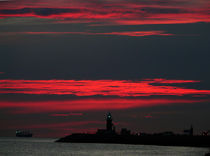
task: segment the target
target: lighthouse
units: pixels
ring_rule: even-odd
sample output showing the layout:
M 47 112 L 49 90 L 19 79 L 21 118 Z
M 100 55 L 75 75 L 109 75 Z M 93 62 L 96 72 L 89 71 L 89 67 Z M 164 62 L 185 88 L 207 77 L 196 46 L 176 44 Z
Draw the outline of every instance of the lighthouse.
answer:
M 113 118 L 112 120 L 112 116 L 110 112 L 109 112 L 106 117 L 106 130 L 108 131 L 112 131 L 115 129 L 113 128 L 114 126 L 112 122 Z

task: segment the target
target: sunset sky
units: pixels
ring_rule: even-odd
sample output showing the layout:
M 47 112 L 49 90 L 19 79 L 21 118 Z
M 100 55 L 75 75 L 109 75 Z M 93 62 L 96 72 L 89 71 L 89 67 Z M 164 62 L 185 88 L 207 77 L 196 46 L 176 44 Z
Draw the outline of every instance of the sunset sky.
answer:
M 36 137 L 60 137 L 77 132 L 87 132 L 94 133 L 98 128 L 105 128 L 105 116 L 107 112 L 111 112 L 118 132 L 125 127 L 134 132 L 146 132 L 150 133 L 166 131 L 173 131 L 179 133 L 193 125 L 197 134 L 205 130 L 210 130 L 210 36 L 210 0 L 204 0 L 70 0 L 0 0 L 0 136 L 15 136 L 15 129 L 30 129 Z

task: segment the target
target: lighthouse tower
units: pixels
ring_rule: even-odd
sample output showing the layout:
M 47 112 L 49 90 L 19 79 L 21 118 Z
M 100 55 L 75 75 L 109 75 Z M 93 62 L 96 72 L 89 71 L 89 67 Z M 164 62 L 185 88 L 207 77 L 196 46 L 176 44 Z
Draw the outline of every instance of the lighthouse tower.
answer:
M 112 116 L 110 112 L 109 112 L 106 117 L 106 130 L 111 132 L 112 130 L 113 132 L 113 129 Z

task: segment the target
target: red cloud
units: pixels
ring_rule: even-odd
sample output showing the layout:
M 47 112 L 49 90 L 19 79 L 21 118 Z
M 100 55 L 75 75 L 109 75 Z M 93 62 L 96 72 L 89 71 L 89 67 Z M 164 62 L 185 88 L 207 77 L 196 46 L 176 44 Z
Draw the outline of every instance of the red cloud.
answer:
M 104 33 L 88 32 L 6 32 L 1 34 L 10 35 L 24 34 L 33 35 L 66 35 L 71 34 L 88 35 L 107 35 L 124 36 L 131 36 L 135 37 L 144 36 L 152 36 L 156 35 L 163 36 L 172 36 L 173 34 L 166 33 L 163 31 L 129 31 L 125 32 L 112 32 Z
M 172 36 L 172 34 L 166 33 L 163 31 L 135 31 L 133 32 L 117 32 L 105 33 L 100 33 L 102 34 L 107 35 L 111 35 L 126 36 L 151 36 L 155 35 L 166 36 Z
M 160 105 L 179 104 L 185 104 L 196 103 L 205 102 L 205 100 L 201 100 L 175 99 L 122 99 L 117 98 L 115 99 L 85 99 L 71 100 L 49 101 L 0 101 L 0 109 L 5 108 L 10 108 L 11 112 L 16 114 L 41 113 L 57 112 L 76 111 L 98 110 L 115 110 L 128 109 L 142 107 L 148 107 Z M 16 108 L 15 110 L 11 109 L 12 108 Z
M 18 94 L 31 94 L 64 95 L 87 96 L 94 96 L 98 95 L 105 96 L 131 97 L 135 97 L 157 95 L 166 95 L 177 96 L 192 95 L 190 96 L 199 95 L 210 95 L 210 90 L 206 90 L 190 89 L 182 87 L 174 86 L 174 84 L 191 83 L 197 82 L 199 81 L 187 80 L 176 80 L 154 79 L 148 79 L 140 81 L 118 80 L 0 80 L 0 93 L 3 94 L 15 93 Z
M 56 114 L 51 114 L 51 116 L 58 116 L 62 117 L 75 116 L 82 116 L 84 114 L 82 113 L 58 113 Z
M 148 114 L 144 116 L 145 118 L 150 119 L 148 118 L 152 118 L 154 117 L 150 114 Z
M 210 22 L 209 8 L 210 4 L 209 2 L 196 0 L 192 2 L 184 0 L 176 1 L 178 0 L 170 0 L 164 3 L 155 0 L 138 2 L 134 0 L 128 1 L 123 0 L 121 1 L 102 1 L 98 2 L 89 0 L 85 1 L 62 1 L 50 2 L 45 0 L 36 2 L 32 1 L 17 1 L 6 3 L 0 7 L 0 18 L 17 17 L 29 17 L 55 19 L 59 21 L 64 21 L 80 23 L 92 23 L 124 25 L 156 24 L 166 24 L 185 23 L 206 22 Z

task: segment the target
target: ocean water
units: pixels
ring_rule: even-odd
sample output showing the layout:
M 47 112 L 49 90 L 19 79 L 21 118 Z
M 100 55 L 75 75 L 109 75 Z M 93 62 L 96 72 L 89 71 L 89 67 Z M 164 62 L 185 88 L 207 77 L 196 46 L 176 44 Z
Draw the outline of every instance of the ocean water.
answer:
M 210 151 L 210 149 L 206 148 L 185 147 L 165 146 L 138 145 L 113 144 L 97 144 L 93 143 L 89 144 L 85 143 L 54 143 L 55 139 L 50 139 L 28 138 L 12 138 L 2 137 L 0 140 L 0 156 L 165 156 L 163 155 L 170 156 L 203 156 Z

